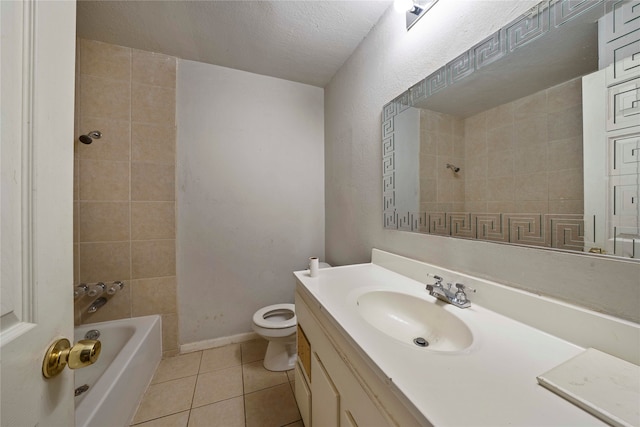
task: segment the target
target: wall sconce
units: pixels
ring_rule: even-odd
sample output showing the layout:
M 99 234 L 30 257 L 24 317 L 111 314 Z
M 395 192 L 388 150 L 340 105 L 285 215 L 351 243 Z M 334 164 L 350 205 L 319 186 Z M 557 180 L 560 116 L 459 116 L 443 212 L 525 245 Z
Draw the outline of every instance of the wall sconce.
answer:
M 406 25 L 407 31 L 423 16 L 425 15 L 428 10 L 436 4 L 438 0 L 394 0 L 394 9 L 399 12 L 404 12 L 406 17 Z

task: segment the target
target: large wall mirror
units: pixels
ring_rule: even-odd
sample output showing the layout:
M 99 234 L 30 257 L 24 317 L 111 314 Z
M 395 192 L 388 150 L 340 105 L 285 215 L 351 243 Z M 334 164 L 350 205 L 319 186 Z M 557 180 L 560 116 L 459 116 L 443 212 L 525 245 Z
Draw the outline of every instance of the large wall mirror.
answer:
M 382 122 L 384 228 L 600 254 L 640 259 L 640 1 L 619 0 L 546 0 L 407 90 L 383 107 Z

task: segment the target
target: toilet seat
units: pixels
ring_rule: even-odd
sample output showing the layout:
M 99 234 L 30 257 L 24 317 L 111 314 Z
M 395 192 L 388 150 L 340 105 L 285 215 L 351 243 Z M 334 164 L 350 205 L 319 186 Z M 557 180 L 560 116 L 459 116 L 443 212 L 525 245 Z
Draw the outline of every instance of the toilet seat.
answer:
M 295 304 L 275 304 L 260 309 L 253 314 L 253 323 L 258 326 L 267 329 L 284 329 L 297 326 L 297 318 L 295 312 Z M 269 320 L 270 316 L 285 315 L 290 315 L 292 317 L 285 320 Z

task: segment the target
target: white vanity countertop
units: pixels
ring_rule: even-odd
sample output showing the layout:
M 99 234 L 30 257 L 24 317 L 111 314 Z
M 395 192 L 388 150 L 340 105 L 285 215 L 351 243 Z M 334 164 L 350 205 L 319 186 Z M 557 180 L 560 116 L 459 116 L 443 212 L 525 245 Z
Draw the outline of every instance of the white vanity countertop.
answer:
M 296 276 L 306 290 L 357 346 L 365 353 L 384 376 L 394 385 L 401 396 L 435 426 L 493 426 L 504 425 L 527 426 L 569 426 L 606 425 L 598 419 L 539 385 L 535 378 L 584 351 L 581 347 L 486 309 L 473 303 L 473 294 L 468 295 L 473 304 L 464 310 L 444 303 L 443 308 L 464 321 L 474 336 L 473 344 L 462 352 L 444 353 L 397 341 L 373 327 L 358 314 L 355 299 L 364 290 L 391 290 L 416 296 L 425 300 L 435 302 L 425 289 L 425 284 L 396 273 L 374 264 L 361 264 L 320 270 L 319 276 L 312 279 L 306 271 L 296 272 Z

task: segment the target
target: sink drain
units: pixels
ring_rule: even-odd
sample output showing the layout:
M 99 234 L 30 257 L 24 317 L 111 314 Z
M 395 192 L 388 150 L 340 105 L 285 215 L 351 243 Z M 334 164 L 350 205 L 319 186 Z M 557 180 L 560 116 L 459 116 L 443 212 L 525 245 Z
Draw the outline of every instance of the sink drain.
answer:
M 421 337 L 418 337 L 413 340 L 414 344 L 415 344 L 420 347 L 427 347 L 429 344 L 427 340 Z

